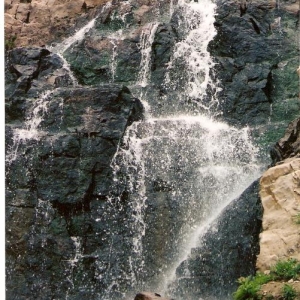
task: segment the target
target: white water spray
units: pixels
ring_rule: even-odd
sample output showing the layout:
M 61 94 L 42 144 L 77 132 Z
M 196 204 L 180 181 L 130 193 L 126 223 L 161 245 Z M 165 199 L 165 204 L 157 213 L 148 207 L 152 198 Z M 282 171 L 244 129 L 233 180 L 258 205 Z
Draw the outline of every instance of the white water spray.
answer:
M 68 49 L 75 43 L 82 41 L 85 36 L 85 35 L 90 29 L 94 27 L 96 18 L 93 18 L 89 23 L 79 30 L 73 35 L 68 38 L 61 43 L 58 44 L 51 49 L 53 52 L 62 54 Z
M 44 118 L 44 117 L 48 110 L 49 98 L 51 94 L 50 89 L 42 94 L 38 100 L 34 102 L 31 113 L 27 117 L 25 123 L 25 128 L 20 128 L 14 129 L 13 140 L 12 147 L 8 149 L 8 153 L 6 156 L 6 163 L 10 163 L 16 159 L 18 150 L 21 143 L 25 143 L 30 140 L 39 140 L 43 133 L 43 132 L 39 130 L 39 127 Z
M 218 101 L 217 94 L 219 89 L 211 75 L 214 64 L 207 49 L 209 43 L 215 36 L 214 20 L 215 4 L 208 0 L 193 2 L 180 0 L 174 9 L 181 17 L 178 26 L 178 30 L 183 38 L 175 44 L 165 81 L 168 91 L 176 91 L 172 106 L 177 107 L 177 111 L 157 113 L 155 117 L 151 116 L 151 106 L 147 101 L 147 94 L 139 94 L 148 107 L 145 121 L 134 123 L 126 133 L 126 150 L 120 148 L 119 153 L 130 152 L 130 160 L 124 158 L 121 165 L 127 167 L 128 183 L 131 187 L 138 182 L 140 189 L 143 183 L 145 187 L 131 194 L 130 198 L 140 211 L 136 225 L 142 224 L 142 234 L 137 234 L 134 239 L 141 245 L 135 250 L 139 251 L 139 257 L 150 257 L 158 262 L 158 270 L 147 277 L 147 272 L 151 273 L 153 265 L 147 265 L 149 260 L 144 262 L 144 273 L 139 269 L 135 270 L 143 277 L 141 285 L 135 288 L 155 290 L 176 297 L 168 289 L 175 277 L 176 268 L 187 258 L 192 248 L 197 246 L 199 236 L 228 204 L 242 193 L 260 174 L 261 166 L 257 161 L 258 149 L 252 144 L 248 129 L 238 129 L 213 119 L 217 113 Z M 151 82 L 151 50 L 158 24 L 154 22 L 149 25 L 147 32 L 143 32 L 141 38 L 141 50 L 142 56 L 137 85 L 145 89 Z M 158 257 L 156 252 L 150 253 L 151 249 L 145 249 L 142 244 L 143 240 L 150 245 L 161 238 L 150 230 L 156 224 L 164 224 L 168 216 L 164 214 L 163 205 L 175 206 L 177 215 L 173 216 L 168 225 L 169 234 L 162 233 L 166 245 L 160 244 L 160 252 L 167 252 L 168 256 Z M 157 211 L 151 212 L 157 215 L 155 223 L 147 224 L 147 205 L 157 197 L 164 197 L 165 204 L 158 204 Z M 188 114 L 182 114 L 186 100 L 196 104 L 196 108 Z M 134 168 L 140 168 L 139 176 L 135 177 L 136 173 L 130 171 L 130 163 L 135 159 L 137 163 Z M 153 187 L 157 190 L 156 197 L 149 194 Z M 161 196 L 162 190 L 168 193 Z
M 141 41 L 140 46 L 142 58 L 141 59 L 140 67 L 141 69 L 139 73 L 138 80 L 138 84 L 143 87 L 147 86 L 149 82 L 150 72 L 150 64 L 151 60 L 152 46 L 157 28 L 159 24 L 160 23 L 150 23 L 144 30 L 141 35 Z

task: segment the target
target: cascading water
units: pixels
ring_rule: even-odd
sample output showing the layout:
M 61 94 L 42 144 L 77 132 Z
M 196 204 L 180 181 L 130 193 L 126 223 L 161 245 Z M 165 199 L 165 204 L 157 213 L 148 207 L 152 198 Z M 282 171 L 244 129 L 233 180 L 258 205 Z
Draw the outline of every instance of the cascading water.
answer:
M 214 64 L 207 49 L 208 44 L 215 36 L 214 19 L 215 4 L 208 0 L 193 2 L 181 0 L 174 9 L 178 19 L 178 29 L 181 40 L 175 44 L 164 82 L 164 87 L 168 92 L 163 97 L 163 109 L 158 109 L 155 98 L 148 101 L 147 96 L 151 91 L 151 49 L 158 23 L 153 23 L 147 33 L 143 32 L 141 46 L 142 58 L 137 90 L 137 96 L 141 96 L 148 108 L 148 114 L 144 121 L 135 123 L 128 129 L 124 144 L 120 147 L 113 165 L 117 176 L 120 169 L 125 169 L 126 181 L 120 175 L 115 177 L 117 184 L 126 186 L 134 217 L 128 225 L 134 233 L 132 252 L 138 263 L 133 263 L 131 272 L 136 275 L 132 284 L 136 290 L 147 289 L 163 292 L 178 299 L 170 287 L 175 277 L 175 272 L 180 263 L 187 258 L 192 248 L 197 246 L 199 235 L 210 222 L 215 219 L 223 208 L 234 199 L 239 196 L 246 187 L 259 176 L 261 167 L 257 160 L 257 148 L 252 144 L 248 128 L 238 129 L 213 119 L 219 114 L 217 109 L 219 104 L 217 96 L 218 88 L 211 75 Z
M 47 112 L 47 107 L 51 99 L 51 95 L 56 89 L 50 89 L 52 90 L 47 90 L 39 96 L 38 100 L 34 101 L 32 107 L 28 109 L 27 115 L 27 119 L 25 123 L 25 128 L 18 128 L 14 130 L 13 139 L 13 144 L 11 148 L 6 156 L 6 161 L 10 162 L 16 159 L 16 157 L 20 143 L 25 143 L 29 140 L 39 140 L 43 133 L 39 129 L 40 124 L 43 120 L 45 115 Z M 58 55 L 63 62 L 63 68 L 67 73 L 71 80 L 74 87 L 78 85 L 78 83 L 74 75 L 70 69 L 70 66 L 62 54 L 75 43 L 80 42 L 84 37 L 87 32 L 95 25 L 95 21 L 97 17 L 95 17 L 82 28 L 74 33 L 74 34 L 62 42 L 54 46 L 49 47 L 49 51 L 50 50 Z M 110 1 L 106 6 L 104 6 L 102 11 L 106 9 L 110 5 Z M 62 105 L 63 108 L 63 102 Z

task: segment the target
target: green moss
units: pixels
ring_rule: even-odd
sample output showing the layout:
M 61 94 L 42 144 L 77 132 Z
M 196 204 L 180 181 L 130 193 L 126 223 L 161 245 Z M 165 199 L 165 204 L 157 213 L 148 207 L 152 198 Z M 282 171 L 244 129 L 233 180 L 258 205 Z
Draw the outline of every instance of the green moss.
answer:
M 291 98 L 284 100 L 275 102 L 272 106 L 272 109 L 271 122 L 282 122 L 285 124 L 287 124 L 292 121 L 298 117 L 299 117 L 300 106 L 300 102 L 298 98 L 294 97 L 295 98 Z
M 293 217 L 294 222 L 299 225 L 300 225 L 300 213 L 297 214 L 297 215 Z
M 15 42 L 17 38 L 17 36 L 15 35 L 13 35 L 11 36 L 6 39 L 5 40 L 5 51 L 7 51 L 11 50 L 16 47 Z
M 67 225 L 65 219 L 63 217 L 54 218 L 49 227 L 49 232 L 57 236 L 58 235 L 64 234 L 68 231 L 66 229 Z
M 111 78 L 110 67 L 111 54 L 103 50 L 101 53 L 89 53 L 87 51 L 83 46 L 79 46 L 78 49 L 66 53 L 65 57 L 70 64 L 71 68 L 75 75 L 79 83 L 85 85 L 96 85 L 105 82 L 109 82 Z M 91 58 L 90 54 L 92 54 Z
M 263 157 L 269 157 L 269 153 L 270 149 L 274 146 L 279 139 L 283 137 L 287 126 L 286 124 L 272 124 L 261 128 L 255 129 L 252 130 L 252 136 L 255 143 L 258 147 L 260 150 L 260 155 Z

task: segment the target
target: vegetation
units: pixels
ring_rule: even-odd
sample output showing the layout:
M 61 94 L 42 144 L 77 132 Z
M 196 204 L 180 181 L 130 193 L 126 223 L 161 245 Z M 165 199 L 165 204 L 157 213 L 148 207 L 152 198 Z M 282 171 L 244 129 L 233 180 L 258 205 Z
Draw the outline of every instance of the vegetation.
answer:
M 285 261 L 278 261 L 274 267 L 271 270 L 270 274 L 266 275 L 258 272 L 255 276 L 250 276 L 246 278 L 240 278 L 239 281 L 240 285 L 237 290 L 233 295 L 234 300 L 260 300 L 262 296 L 259 293 L 262 285 L 271 281 L 279 281 L 284 280 L 297 279 L 300 275 L 300 263 L 295 259 L 289 259 Z M 282 291 L 283 296 L 285 300 L 291 300 L 295 299 L 296 295 L 296 291 L 289 285 L 285 284 Z
M 239 279 L 239 281 L 240 285 L 236 292 L 233 294 L 234 300 L 243 300 L 248 299 L 257 300 L 261 299 L 258 293 L 259 292 L 262 285 L 272 280 L 271 276 L 260 273 L 258 273 L 254 276 L 250 276 L 246 278 L 243 278 Z
M 287 284 L 286 283 L 283 287 L 282 291 L 283 297 L 284 300 L 292 300 L 296 299 L 297 293 L 293 287 Z
M 17 37 L 18 36 L 14 35 L 12 36 L 11 36 L 7 39 L 5 41 L 5 51 L 8 51 L 13 49 L 14 47 L 15 49 L 15 42 L 17 38 Z
M 300 262 L 299 262 L 295 259 L 289 259 L 285 261 L 278 261 L 276 265 L 271 269 L 271 274 L 274 274 L 275 279 L 273 280 L 285 280 L 296 279 L 299 277 L 300 273 Z
M 300 213 L 297 214 L 297 215 L 293 217 L 295 223 L 300 225 Z

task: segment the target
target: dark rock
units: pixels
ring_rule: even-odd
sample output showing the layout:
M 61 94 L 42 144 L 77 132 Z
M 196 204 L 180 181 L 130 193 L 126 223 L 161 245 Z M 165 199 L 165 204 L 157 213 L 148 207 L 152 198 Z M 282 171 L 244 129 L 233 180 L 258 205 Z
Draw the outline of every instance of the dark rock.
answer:
M 59 87 L 68 86 L 72 86 L 72 81 L 67 70 L 63 68 L 63 60 L 57 55 L 52 53 L 44 48 L 35 47 L 33 48 L 17 48 L 12 50 L 7 54 L 5 75 L 6 117 L 8 119 L 13 119 L 24 118 L 24 113 L 26 109 L 26 97 L 38 97 L 41 90 L 53 89 Z
M 296 13 L 289 10 L 285 3 L 279 7 L 259 0 L 248 2 L 218 0 L 217 5 L 216 23 L 217 35 L 209 46 L 210 51 L 214 58 L 216 63 L 215 75 L 218 79 L 223 90 L 219 93 L 221 108 L 223 112 L 222 117 L 230 123 L 238 125 L 264 126 L 264 132 L 260 131 L 257 135 L 258 142 L 264 146 L 268 146 L 280 138 L 281 132 L 277 133 L 276 137 L 270 134 L 272 130 L 267 126 L 269 122 L 280 122 L 283 127 L 297 117 L 299 109 L 299 101 L 296 100 L 298 91 L 298 81 L 296 72 L 297 42 L 296 34 L 298 30 L 296 23 L 298 18 Z
M 209 50 L 216 63 L 213 73 L 222 90 L 218 92 L 219 108 L 223 113 L 218 117 L 235 126 L 247 125 L 251 127 L 252 135 L 255 141 L 260 147 L 261 157 L 268 157 L 268 151 L 282 136 L 287 125 L 293 120 L 298 117 L 300 109 L 298 80 L 297 75 L 298 40 L 296 36 L 299 29 L 297 7 L 296 11 L 291 8 L 295 5 L 290 2 L 283 2 L 281 6 L 275 7 L 275 2 L 266 3 L 259 0 L 248 2 L 242 1 L 227 1 L 219 0 L 217 5 L 215 26 L 217 30 L 217 35 L 209 45 Z
M 62 65 L 59 57 L 39 49 L 20 49 L 11 52 L 11 58 L 9 62 L 15 68 L 7 68 L 7 77 L 10 85 L 7 99 L 6 150 L 7 154 L 6 185 L 6 262 L 8 298 L 29 299 L 33 293 L 39 299 L 61 298 L 68 294 L 77 299 L 81 294 L 90 299 L 95 290 L 107 291 L 110 282 L 98 281 L 94 279 L 106 272 L 114 272 L 114 277 L 122 269 L 129 270 L 124 251 L 130 253 L 129 233 L 117 227 L 127 215 L 122 208 L 120 214 L 108 200 L 112 193 L 113 179 L 111 163 L 127 127 L 143 117 L 143 107 L 139 100 L 134 98 L 125 86 L 114 84 L 106 84 L 91 88 L 80 87 L 72 88 L 62 86 L 58 88 L 53 84 L 44 84 L 49 76 L 54 76 Z M 37 132 L 35 136 L 26 138 L 23 134 L 18 138 L 17 131 L 26 127 Z M 111 255 L 111 243 L 121 243 L 125 246 Z M 25 124 L 24 120 L 32 120 L 37 117 L 42 117 L 37 126 Z M 18 79 L 27 77 L 30 89 L 18 88 L 23 81 Z M 110 266 L 100 266 L 97 260 L 99 256 L 101 262 L 110 262 Z M 43 96 L 49 86 L 48 95 Z M 124 278 L 124 285 L 129 284 Z M 34 108 L 37 114 L 33 113 Z
M 167 65 L 170 61 L 172 53 L 172 50 L 177 39 L 176 31 L 171 25 L 167 24 L 160 24 L 157 29 L 152 47 L 152 55 L 153 55 L 151 68 L 152 74 L 152 81 L 159 86 L 163 83 L 167 69 Z
M 243 276 L 248 276 L 255 273 L 256 256 L 259 252 L 259 234 L 261 230 L 262 207 L 258 193 L 259 183 L 257 180 L 238 198 L 225 208 L 215 222 L 211 224 L 199 241 L 200 246 L 192 250 L 190 257 L 179 266 L 177 270 L 177 282 L 174 294 L 182 298 L 191 297 L 194 299 L 202 298 L 217 299 L 230 299 L 238 284 L 237 279 Z
M 289 124 L 284 136 L 277 142 L 271 150 L 270 153 L 272 160 L 273 165 L 287 158 L 293 157 L 300 153 L 300 117 Z

